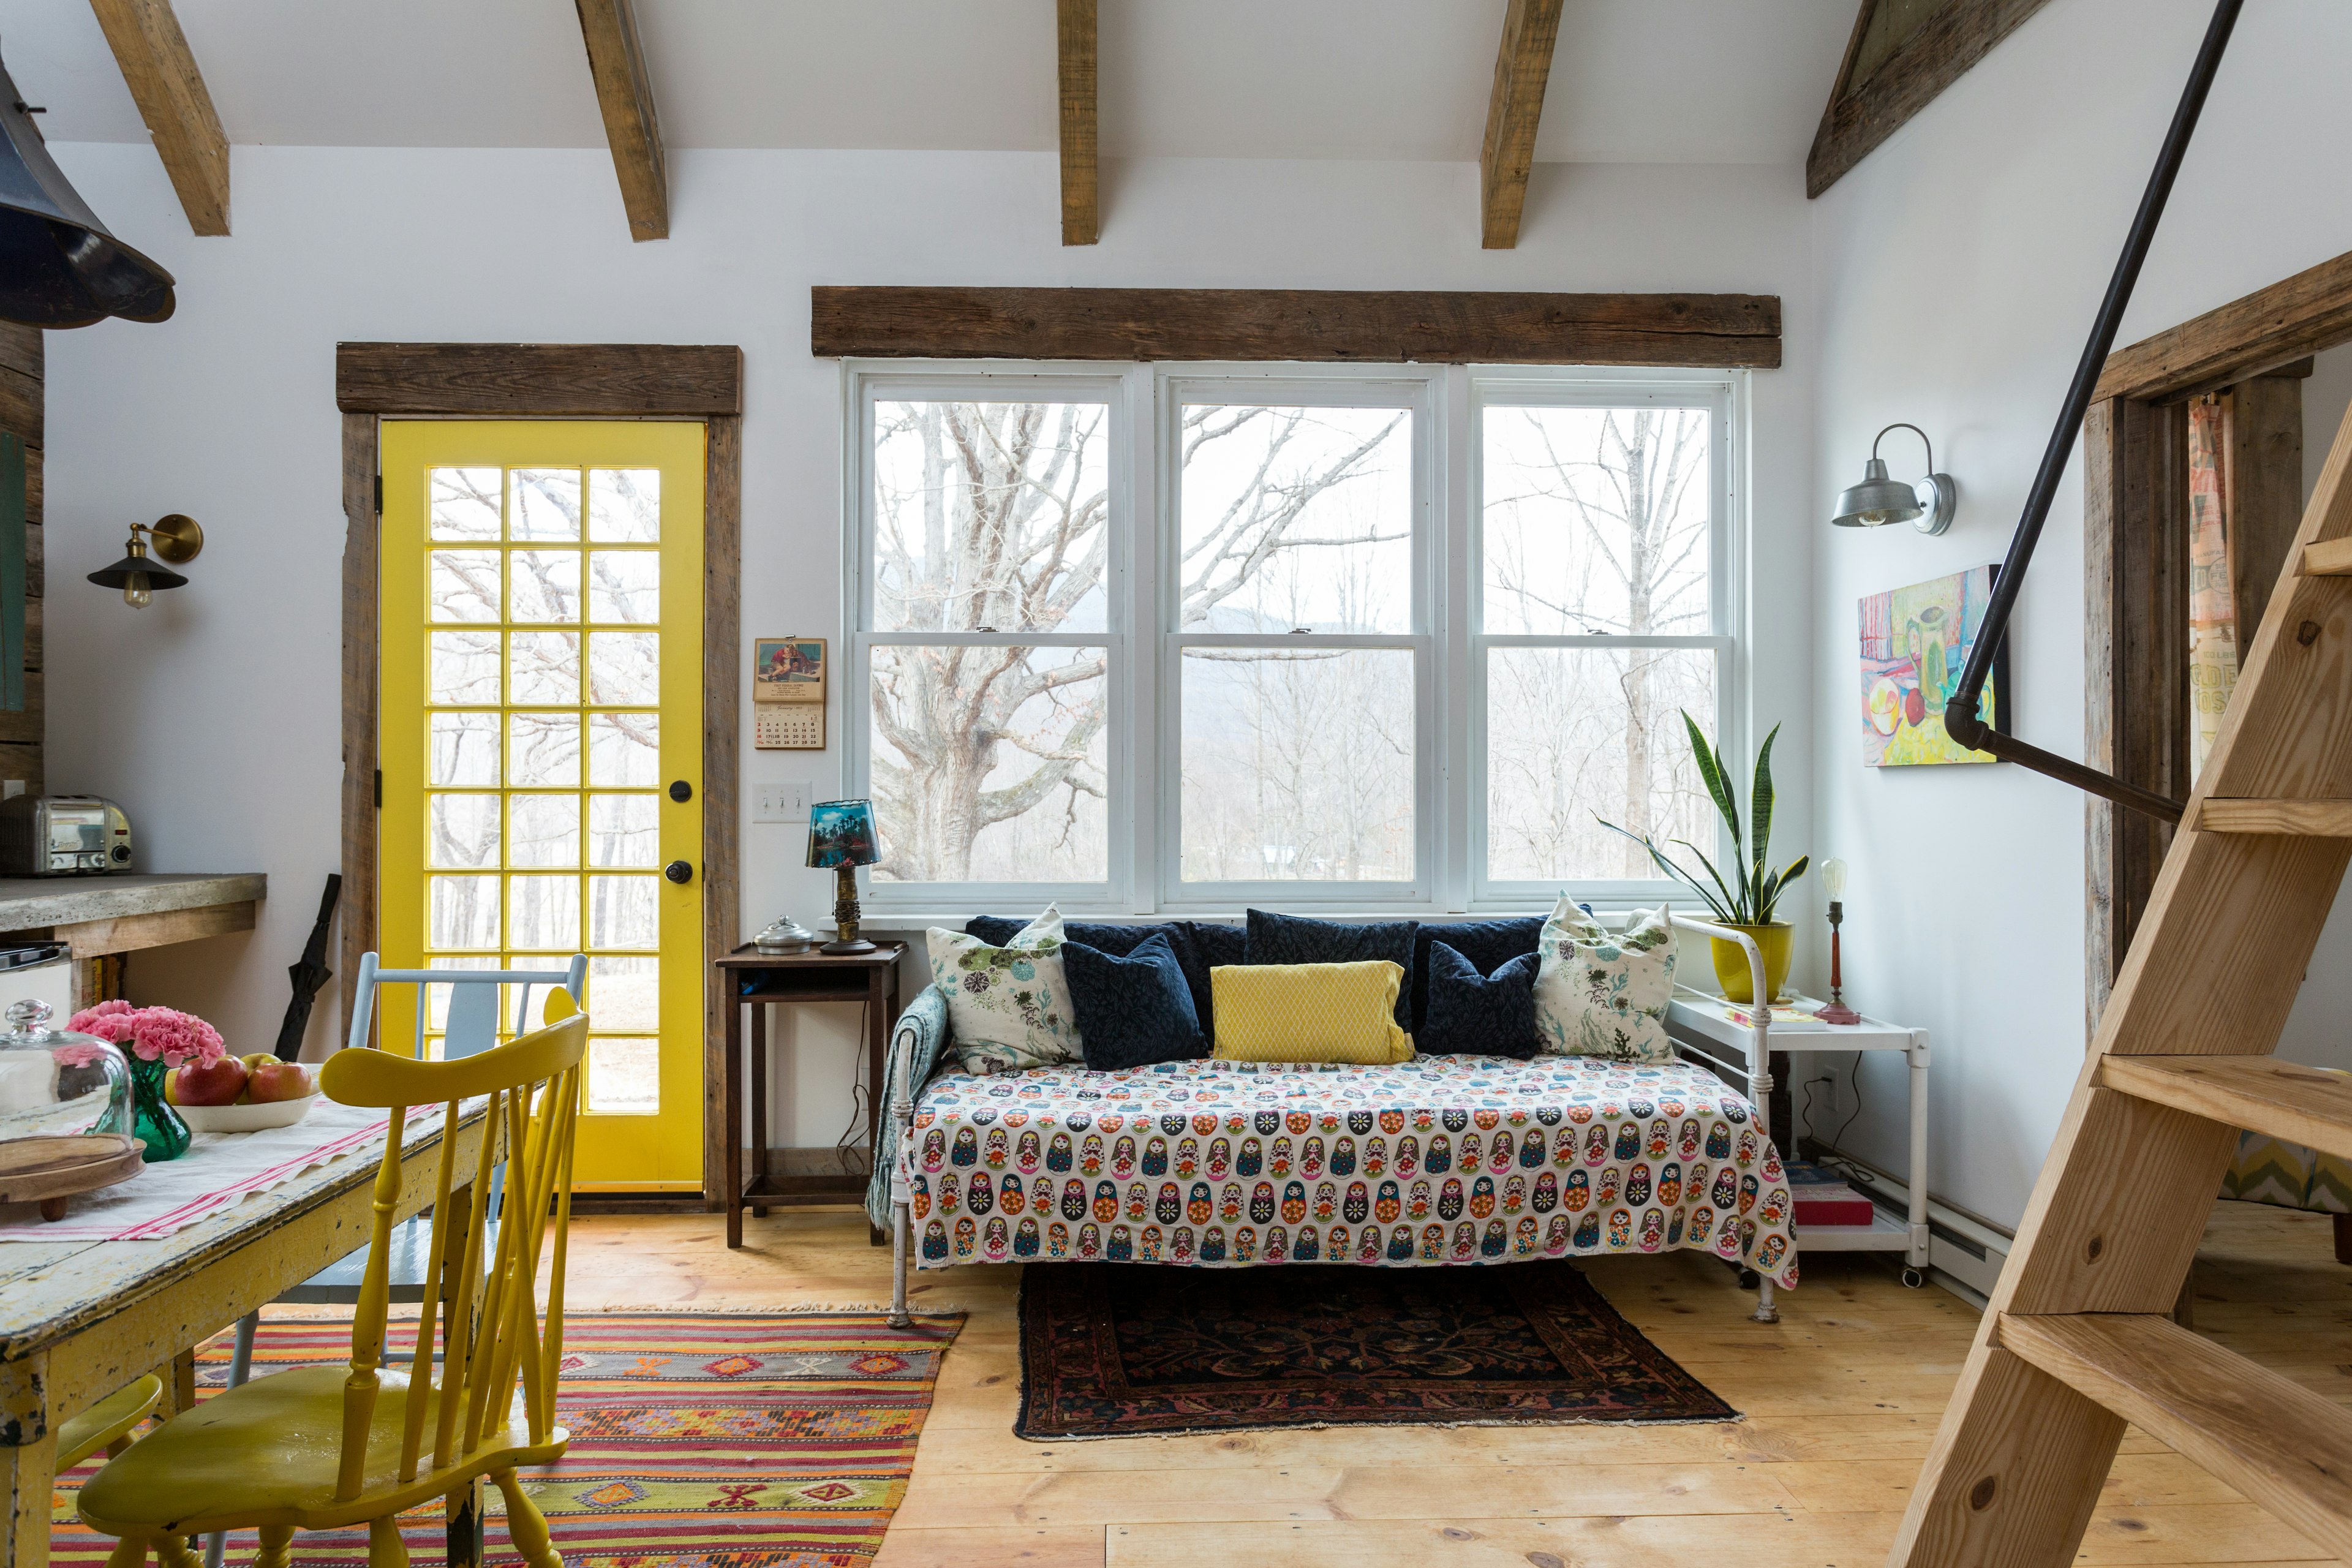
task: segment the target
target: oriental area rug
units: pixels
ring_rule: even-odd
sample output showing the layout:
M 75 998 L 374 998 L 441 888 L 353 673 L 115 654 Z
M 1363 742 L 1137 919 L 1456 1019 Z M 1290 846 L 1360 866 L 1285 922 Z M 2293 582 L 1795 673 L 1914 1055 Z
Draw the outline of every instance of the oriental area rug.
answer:
M 572 1433 L 568 1453 L 553 1466 L 521 1472 L 568 1568 L 860 1568 L 871 1560 L 903 1495 L 943 1353 L 962 1323 L 961 1315 L 919 1316 L 908 1330 L 890 1330 L 878 1313 L 650 1312 L 568 1313 L 557 1418 Z M 268 1321 L 257 1332 L 253 1373 L 349 1361 L 349 1321 Z M 78 1523 L 73 1492 L 103 1461 L 60 1477 L 51 1562 L 99 1568 L 113 1542 Z M 294 1568 L 357 1568 L 367 1562 L 366 1531 L 298 1532 L 291 1546 Z M 444 1561 L 444 1512 L 437 1502 L 403 1516 L 403 1537 L 415 1563 Z M 225 1334 L 198 1350 L 198 1398 L 225 1387 L 232 1341 Z M 495 1487 L 487 1489 L 486 1562 L 518 1565 Z M 249 1531 L 228 1537 L 226 1562 L 251 1563 L 257 1543 Z M 402 1364 L 414 1331 L 395 1320 L 394 1364 Z
M 1029 1264 L 1024 1272 L 1020 1308 L 1024 1394 L 1015 1435 L 1050 1440 L 1346 1425 L 1487 1425 L 1724 1421 L 1738 1415 L 1630 1325 L 1568 1259 L 1543 1259 L 1487 1268 L 1402 1268 L 1296 1265 L 1267 1270 L 1158 1268 L 1110 1263 Z

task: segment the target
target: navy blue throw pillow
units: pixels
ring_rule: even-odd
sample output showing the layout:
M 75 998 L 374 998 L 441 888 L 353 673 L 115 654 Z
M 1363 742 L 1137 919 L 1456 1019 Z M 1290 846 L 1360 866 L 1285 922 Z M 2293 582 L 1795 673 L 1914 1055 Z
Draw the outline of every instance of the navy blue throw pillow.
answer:
M 1421 924 L 1419 928 L 1412 984 L 1414 1032 L 1418 1036 L 1428 1016 L 1429 953 L 1433 943 L 1444 942 L 1474 965 L 1481 975 L 1491 974 L 1510 959 L 1537 952 L 1544 917 L 1532 916 Z
M 1254 964 L 1332 963 L 1385 960 L 1398 963 L 1402 978 L 1394 1014 L 1397 1024 L 1410 1033 L 1413 1030 L 1414 949 L 1419 922 L 1345 922 L 1285 916 L 1250 908 L 1246 912 L 1245 963 Z
M 1073 1011 L 1079 1029 L 1086 1067 L 1093 1070 L 1114 1070 L 1207 1057 L 1210 1047 L 1201 1029 L 1190 989 L 1166 932 L 1155 932 L 1121 957 L 1081 942 L 1066 942 L 1061 949 Z
M 1434 942 L 1427 949 L 1427 1015 L 1424 1027 L 1414 1038 L 1421 1054 L 1477 1054 L 1530 1060 L 1540 1052 L 1533 992 L 1540 958 L 1534 951 L 1507 961 L 1489 975 L 1444 942 Z
M 1166 936 L 1190 991 L 1197 1018 L 1207 1021 L 1212 1014 L 1211 968 L 1217 963 L 1240 963 L 1238 927 L 1195 927 L 1192 922 L 1178 921 L 1157 924 L 1065 921 L 1065 943 L 1080 943 L 1113 956 L 1125 956 L 1155 935 Z M 1026 917 L 977 916 L 968 921 L 965 932 L 994 946 L 1002 946 L 1028 923 Z M 1200 932 L 1234 931 L 1233 954 L 1204 950 L 1200 944 Z

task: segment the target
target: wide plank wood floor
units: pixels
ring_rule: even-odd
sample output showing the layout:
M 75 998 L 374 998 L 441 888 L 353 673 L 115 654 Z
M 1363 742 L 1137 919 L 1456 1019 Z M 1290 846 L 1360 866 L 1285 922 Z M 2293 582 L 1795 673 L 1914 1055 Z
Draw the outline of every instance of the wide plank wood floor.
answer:
M 1748 1417 L 1736 1423 L 1659 1427 L 1392 1427 L 1034 1444 L 1011 1435 L 1019 1394 L 1013 1266 L 919 1274 L 919 1308 L 965 1310 L 970 1321 L 947 1359 L 908 1492 L 876 1568 L 1643 1568 L 1683 1563 L 1738 1568 L 1861 1568 L 1880 1563 L 1974 1330 L 1975 1310 L 1936 1288 L 1907 1291 L 1885 1261 L 1829 1254 L 1807 1258 L 1805 1286 L 1781 1296 L 1782 1322 L 1756 1325 L 1727 1269 L 1690 1255 L 1587 1265 L 1598 1286 L 1636 1325 Z M 861 1215 L 805 1211 L 746 1221 L 746 1247 L 726 1250 L 718 1216 L 581 1218 L 573 1224 L 568 1297 L 573 1306 L 875 1306 L 887 1300 L 887 1250 L 868 1247 Z M 2332 1396 L 2352 1404 L 2352 1270 L 2334 1263 L 2326 1217 L 2229 1202 L 2217 1205 L 2197 1274 L 2198 1330 Z M 2327 1561 L 2299 1536 L 2137 1431 L 2129 1434 L 2078 1562 L 2097 1566 Z

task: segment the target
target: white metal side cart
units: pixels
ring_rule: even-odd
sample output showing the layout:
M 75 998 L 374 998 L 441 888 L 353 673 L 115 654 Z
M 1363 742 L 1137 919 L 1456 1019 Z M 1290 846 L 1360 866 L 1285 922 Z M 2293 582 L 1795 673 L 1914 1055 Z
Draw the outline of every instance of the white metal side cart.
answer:
M 1700 1001 L 1721 1005 L 1721 997 L 1678 983 L 1666 1017 L 1669 1035 L 1685 1054 L 1747 1084 L 1748 1096 L 1769 1129 L 1772 1089 L 1771 1052 L 1901 1051 L 1907 1058 L 1909 1131 L 1906 1219 L 1899 1220 L 1875 1209 L 1870 1226 L 1795 1227 L 1797 1251 L 1886 1251 L 1905 1254 L 1904 1284 L 1916 1288 L 1924 1284 L 1930 1244 L 1927 1205 L 1927 1093 L 1929 1049 L 1927 1034 L 1864 1016 L 1859 1024 L 1811 1029 L 1770 1028 L 1769 1008 L 1753 1008 L 1753 1025 L 1736 1024 Z M 1751 996 L 1765 993 L 1762 954 L 1748 934 L 1713 922 L 1675 916 L 1674 927 L 1693 935 L 1731 940 L 1744 948 L 1751 971 Z M 1760 1281 L 1758 1321 L 1778 1321 L 1769 1282 Z M 1783 1160 L 1794 1157 L 1794 1149 L 1781 1150 Z

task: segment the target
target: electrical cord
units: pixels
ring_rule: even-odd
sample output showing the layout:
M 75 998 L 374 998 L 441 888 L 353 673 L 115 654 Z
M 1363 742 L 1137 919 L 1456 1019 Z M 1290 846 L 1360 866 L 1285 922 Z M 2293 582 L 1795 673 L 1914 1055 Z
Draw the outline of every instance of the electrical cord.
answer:
M 843 1175 L 855 1174 L 853 1141 L 868 1121 L 873 1091 L 866 1082 L 866 1062 L 862 1052 L 856 1056 L 852 1086 L 852 1111 L 849 1122 L 836 1140 L 835 1150 L 837 1168 Z M 871 1018 L 871 1002 L 861 1002 L 860 1006 L 860 1026 L 856 1037 L 861 1043 L 867 1037 Z

